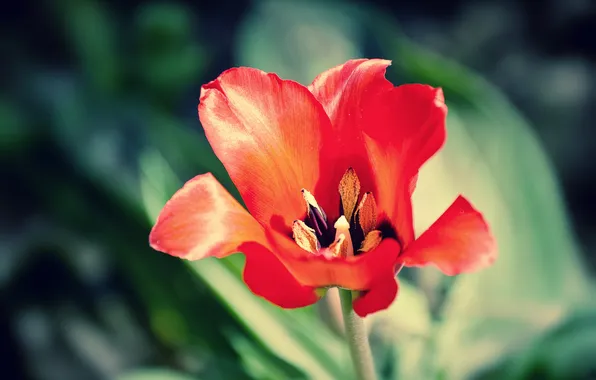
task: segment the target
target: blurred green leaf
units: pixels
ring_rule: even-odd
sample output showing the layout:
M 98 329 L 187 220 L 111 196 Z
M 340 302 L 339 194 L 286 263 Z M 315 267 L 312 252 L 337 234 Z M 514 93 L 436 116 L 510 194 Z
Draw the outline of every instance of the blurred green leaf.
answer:
M 284 362 L 278 358 L 265 352 L 251 341 L 242 335 L 237 334 L 230 337 L 230 341 L 237 350 L 247 371 L 253 378 L 262 380 L 291 379 L 307 379 L 305 374 Z
M 421 291 L 404 280 L 400 280 L 400 285 L 398 298 L 387 310 L 376 313 L 366 319 L 367 324 L 370 328 L 370 342 L 380 379 L 394 380 L 403 379 L 427 379 L 432 372 L 430 368 L 432 358 L 429 351 L 431 349 L 433 328 L 429 308 L 426 297 Z
M 82 64 L 82 68 L 96 90 L 109 92 L 115 90 L 120 83 L 121 67 L 122 62 L 118 60 L 118 49 L 116 36 L 118 32 L 115 20 L 108 7 L 103 2 L 91 0 L 61 0 L 50 2 L 56 15 L 64 27 L 64 33 L 71 43 L 75 53 Z
M 591 379 L 596 373 L 596 364 L 593 360 L 596 355 L 596 326 L 594 322 L 596 315 L 595 310 L 584 310 L 578 312 L 563 322 L 547 330 L 541 335 L 534 338 L 529 346 L 523 352 L 513 353 L 494 365 L 486 368 L 472 377 L 476 380 L 497 380 L 505 378 L 511 380 L 542 379 L 546 380 Z
M 366 322 L 372 325 L 377 325 L 386 323 L 391 325 L 391 329 L 395 331 L 398 335 L 405 334 L 421 337 L 427 337 L 431 333 L 432 327 L 428 302 L 426 296 L 419 289 L 415 287 L 406 280 L 400 279 L 399 284 L 399 295 L 395 302 L 386 310 L 373 314 Z
M 0 96 L 0 154 L 12 152 L 17 152 L 21 151 L 32 136 L 31 119 L 18 103 L 7 98 Z
M 205 136 L 200 129 L 198 117 L 186 123 L 165 112 L 153 111 L 147 115 L 146 131 L 151 142 L 149 149 L 157 149 L 168 164 L 172 171 L 181 178 L 189 179 L 199 173 L 210 172 L 239 199 L 239 194 L 236 190 L 223 165 L 215 155 Z
M 258 68 L 262 70 L 279 74 L 281 77 L 298 81 L 302 83 L 310 83 L 318 74 L 351 58 L 359 57 L 362 53 L 359 44 L 363 31 L 356 17 L 355 8 L 346 3 L 342 3 L 340 8 L 333 2 L 323 2 L 305 1 L 297 2 L 266 0 L 259 1 L 246 18 L 239 31 L 236 46 L 238 64 Z
M 510 374 L 511 379 L 527 379 L 539 371 L 543 371 L 546 375 L 543 379 L 588 379 L 593 377 L 596 372 L 596 364 L 593 360 L 596 356 L 596 311 L 578 313 L 536 339 L 531 348 L 524 354 L 514 358 L 513 364 L 518 364 Z
M 194 16 L 192 10 L 183 4 L 160 2 L 154 2 L 143 4 L 137 14 L 135 22 L 138 48 L 137 67 L 142 80 L 156 98 L 161 99 L 170 96 L 179 94 L 185 89 L 193 85 L 205 66 L 206 55 L 203 50 L 203 46 L 196 42 L 195 33 L 193 33 Z
M 199 378 L 193 377 L 167 369 L 151 368 L 141 369 L 131 371 L 116 377 L 116 380 L 199 380 Z

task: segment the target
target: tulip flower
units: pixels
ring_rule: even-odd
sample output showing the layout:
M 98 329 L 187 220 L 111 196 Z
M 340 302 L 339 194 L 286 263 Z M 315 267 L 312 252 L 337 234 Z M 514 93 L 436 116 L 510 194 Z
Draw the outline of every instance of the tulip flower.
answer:
M 433 265 L 449 276 L 488 266 L 495 258 L 494 242 L 484 217 L 461 195 L 428 229 L 417 237 L 414 230 L 411 198 L 421 166 L 442 147 L 445 141 L 447 108 L 441 89 L 419 84 L 393 85 L 384 76 L 390 61 L 377 59 L 348 61 L 321 74 L 308 86 L 251 68 L 232 68 L 202 87 L 198 111 L 207 139 L 238 189 L 246 208 L 233 198 L 211 174 L 200 175 L 187 182 L 164 206 L 150 235 L 150 245 L 157 250 L 189 260 L 226 256 L 241 251 L 246 257 L 243 279 L 252 292 L 283 308 L 296 308 L 314 304 L 329 287 L 350 290 L 353 309 L 360 317 L 387 308 L 398 294 L 397 272 L 404 266 Z

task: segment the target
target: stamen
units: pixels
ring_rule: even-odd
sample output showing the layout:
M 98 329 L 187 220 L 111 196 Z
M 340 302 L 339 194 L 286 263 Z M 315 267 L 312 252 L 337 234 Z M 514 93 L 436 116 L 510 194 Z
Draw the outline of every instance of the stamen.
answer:
M 309 191 L 303 188 L 301 191 L 305 200 L 306 201 L 309 208 L 312 207 L 318 209 L 322 211 L 315 198 Z
M 343 176 L 340 181 L 338 190 L 339 190 L 344 215 L 345 215 L 348 222 L 352 220 L 353 213 L 359 197 L 360 191 L 360 183 L 358 178 L 353 168 L 349 167 Z
M 293 237 L 297 244 L 303 249 L 307 251 L 312 253 L 316 253 L 320 249 L 320 245 L 313 229 L 307 226 L 304 222 L 300 220 L 296 220 L 293 224 L 292 229 L 293 233 Z
M 307 212 L 312 225 L 316 234 L 319 239 L 323 238 L 328 228 L 327 219 L 326 215 L 322 209 L 318 204 L 316 200 L 312 194 L 306 189 L 301 189 L 302 193 L 305 200 L 307 204 Z
M 376 227 L 377 219 L 377 214 L 376 203 L 373 195 L 370 191 L 364 194 L 356 212 L 359 222 L 361 228 L 365 236 L 370 232 Z
M 342 257 L 348 257 L 354 255 L 354 249 L 352 243 L 350 232 L 349 233 L 350 226 L 345 216 L 342 215 L 336 222 L 333 227 L 336 229 L 336 236 L 335 238 L 336 242 L 341 239 L 340 248 L 340 253 Z
M 383 238 L 388 236 L 381 226 L 377 226 L 377 211 L 375 199 L 371 192 L 364 193 L 359 203 L 361 186 L 360 182 L 353 168 L 350 167 L 344 174 L 340 181 L 338 190 L 341 198 L 340 210 L 342 214 L 332 226 L 325 213 L 311 193 L 305 189 L 301 189 L 307 208 L 307 218 L 303 220 L 296 220 L 292 227 L 294 239 L 299 246 L 306 251 L 313 253 L 319 253 L 329 257 L 348 257 L 373 250 L 379 245 Z
M 362 242 L 361 246 L 358 250 L 358 252 L 368 252 L 374 249 L 379 245 L 382 240 L 382 235 L 381 231 L 377 230 L 373 230 L 368 233 L 365 237 L 364 241 Z

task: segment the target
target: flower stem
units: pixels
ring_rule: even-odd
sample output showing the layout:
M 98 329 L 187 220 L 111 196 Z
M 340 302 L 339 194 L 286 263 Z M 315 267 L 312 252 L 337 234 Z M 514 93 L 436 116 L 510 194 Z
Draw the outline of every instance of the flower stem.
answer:
M 352 291 L 344 289 L 339 289 L 346 338 L 349 346 L 351 356 L 358 380 L 376 380 L 376 374 L 366 331 L 363 321 L 354 311 L 352 305 Z

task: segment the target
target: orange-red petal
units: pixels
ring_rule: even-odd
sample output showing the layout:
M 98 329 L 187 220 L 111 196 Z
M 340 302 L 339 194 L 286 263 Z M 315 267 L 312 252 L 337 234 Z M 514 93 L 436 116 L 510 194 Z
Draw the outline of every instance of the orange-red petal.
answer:
M 412 84 L 399 86 L 371 98 L 363 109 L 364 141 L 371 164 L 374 168 L 377 200 L 380 213 L 384 213 L 393 224 L 404 246 L 408 245 L 414 238 L 410 196 L 415 186 L 416 176 L 421 165 L 438 151 L 444 143 L 446 137 L 445 122 L 447 110 L 441 89 L 425 85 Z
M 266 299 L 274 304 L 284 308 L 295 308 L 307 306 L 316 302 L 319 298 L 314 288 L 300 284 L 272 252 L 262 245 L 254 242 L 250 242 L 240 246 L 240 250 L 245 253 L 246 261 L 243 276 L 244 281 L 253 293 Z
M 353 112 L 361 112 L 357 108 L 364 100 L 365 96 L 373 96 L 378 93 L 392 88 L 393 86 L 384 76 L 386 69 L 392 62 L 381 59 L 356 59 L 337 66 L 322 73 L 316 77 L 308 88 L 322 105 L 332 122 L 334 131 L 338 132 L 343 131 L 349 132 L 358 130 L 358 114 L 348 115 Z
M 203 86 L 198 110 L 200 119 L 210 144 L 237 187 L 250 213 L 263 225 L 271 225 L 277 230 L 291 231 L 291 221 L 304 216 L 306 209 L 300 192 L 301 188 L 312 189 L 319 177 L 320 131 L 330 129 L 330 122 L 322 107 L 307 88 L 293 81 L 281 80 L 277 75 L 250 68 L 235 68 L 222 73 L 217 79 Z
M 436 266 L 447 275 L 454 275 L 465 272 L 470 272 L 492 264 L 496 258 L 497 253 L 495 242 L 483 217 L 464 197 L 459 196 L 434 224 L 408 247 L 399 258 L 407 266 L 420 266 L 431 264 Z
M 388 308 L 395 299 L 398 292 L 398 283 L 396 278 L 392 275 L 385 278 L 374 285 L 369 291 L 363 292 L 361 294 L 358 298 L 353 301 L 353 309 L 359 316 L 364 317 L 372 313 Z
M 240 244 L 247 241 L 267 242 L 263 227 L 235 200 L 211 174 L 197 175 L 178 190 L 166 204 L 159 215 L 149 237 L 151 247 L 161 252 L 191 260 L 196 260 L 211 256 L 223 257 L 237 251 Z
M 347 258 L 335 257 L 323 253 L 298 256 L 289 252 L 280 257 L 288 269 L 297 280 L 304 285 L 316 288 L 320 287 L 337 286 L 348 289 L 357 290 L 370 290 L 376 282 L 393 275 L 400 249 L 398 242 L 392 239 L 384 239 L 378 247 L 369 252 Z M 288 251 L 293 248 L 288 245 L 280 245 L 280 249 Z
M 314 193 L 318 201 L 331 218 L 337 218 L 339 197 L 336 191 L 330 191 L 336 188 L 346 170 L 350 167 L 354 169 L 362 184 L 362 192 L 374 191 L 374 183 L 372 179 L 372 171 L 366 156 L 366 152 L 362 138 L 362 132 L 364 128 L 361 117 L 361 111 L 368 98 L 394 87 L 384 76 L 386 67 L 390 65 L 390 61 L 378 59 L 359 59 L 346 62 L 319 75 L 308 88 L 323 106 L 331 121 L 332 128 L 322 131 L 324 145 L 321 160 L 321 179 Z
M 286 308 L 302 307 L 316 302 L 318 298 L 314 288 L 300 284 L 290 273 L 271 250 L 264 229 L 223 187 L 211 174 L 207 173 L 191 179 L 167 202 L 150 234 L 150 244 L 155 249 L 176 256 L 191 260 L 196 260 L 211 256 L 221 257 L 240 251 L 246 255 L 246 262 L 244 272 L 244 280 L 253 293 L 264 298 L 277 305 Z

